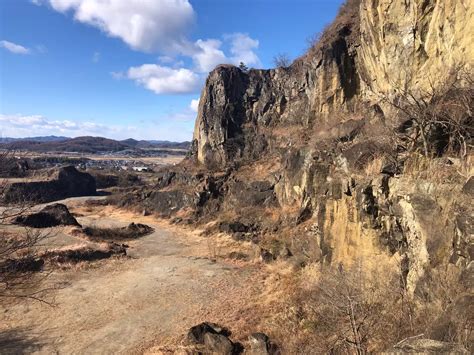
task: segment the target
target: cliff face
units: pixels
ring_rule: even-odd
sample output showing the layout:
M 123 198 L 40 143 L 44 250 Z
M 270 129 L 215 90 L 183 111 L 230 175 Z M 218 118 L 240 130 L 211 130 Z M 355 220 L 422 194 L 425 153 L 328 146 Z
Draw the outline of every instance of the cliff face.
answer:
M 355 0 L 348 2 L 337 19 L 323 34 L 321 41 L 289 67 L 270 70 L 250 70 L 247 74 L 232 66 L 220 66 L 209 75 L 201 97 L 194 135 L 194 151 L 198 161 L 210 167 L 222 167 L 238 158 L 252 155 L 248 148 L 256 140 L 265 141 L 265 137 L 254 138 L 264 127 L 288 124 L 300 124 L 304 126 L 326 122 L 338 123 L 338 118 L 330 115 L 334 111 L 354 112 L 362 105 L 368 104 L 383 106 L 380 102 L 382 97 L 389 97 L 404 89 L 425 90 L 442 82 L 451 67 L 462 65 L 469 70 L 474 63 L 474 49 L 470 42 L 474 35 L 474 7 L 471 0 L 449 0 L 445 1 L 421 0 L 394 1 L 390 0 Z
M 291 67 L 271 70 L 252 70 L 244 72 L 233 66 L 218 66 L 209 76 L 202 92 L 194 134 L 194 152 L 200 162 L 211 167 L 222 167 L 237 158 L 249 156 L 248 145 L 254 145 L 258 128 L 263 127 L 290 124 L 309 125 L 320 113 L 328 113 L 335 107 L 341 108 L 350 107 L 352 101 L 359 93 L 359 77 L 355 66 L 358 26 L 358 20 L 356 14 L 352 14 L 334 26 L 333 31 L 337 38 L 333 41 L 328 40 L 303 57 L 295 61 Z
M 472 38 L 474 34 L 474 8 L 472 1 L 460 0 L 445 0 L 441 1 L 419 0 L 400 1 L 378 0 L 363 0 L 360 6 L 360 47 L 358 51 L 358 60 L 363 86 L 362 90 L 365 98 L 377 99 L 379 95 L 392 94 L 395 90 L 413 87 L 423 90 L 430 87 L 430 79 L 435 86 L 447 73 L 447 68 L 462 64 L 472 65 L 474 58 L 474 48 L 472 44 Z
M 470 43 L 474 37 L 474 2 L 467 0 L 353 0 L 344 6 L 335 22 L 328 27 L 317 44 L 288 68 L 242 71 L 234 66 L 220 66 L 210 73 L 201 97 L 194 135 L 193 154 L 198 163 L 212 170 L 224 170 L 230 167 L 237 172 L 220 192 L 224 195 L 238 186 L 264 178 L 281 209 L 297 206 L 299 210 L 297 221 L 312 224 L 307 235 L 293 239 L 293 249 L 312 249 L 310 260 L 351 264 L 363 258 L 368 266 L 395 265 L 402 270 L 409 290 L 414 293 L 430 275 L 432 268 L 447 262 L 465 269 L 472 258 L 473 250 L 469 237 L 472 233 L 472 208 L 465 204 L 470 195 L 463 190 L 463 185 L 471 170 L 455 181 L 448 184 L 441 178 L 437 181 L 431 178 L 445 168 L 444 162 L 426 163 L 427 174 L 423 178 L 411 176 L 395 178 L 400 172 L 400 154 L 391 140 L 385 137 L 391 120 L 390 107 L 385 101 L 405 90 L 422 94 L 444 83 L 451 67 L 462 67 L 469 72 L 474 64 L 474 46 Z M 267 159 L 277 162 L 275 167 L 263 173 L 256 162 Z M 252 172 L 242 179 L 239 175 L 243 165 Z M 240 188 L 241 195 L 254 193 L 250 183 L 247 188 Z M 306 246 L 301 248 L 302 240 L 307 240 Z

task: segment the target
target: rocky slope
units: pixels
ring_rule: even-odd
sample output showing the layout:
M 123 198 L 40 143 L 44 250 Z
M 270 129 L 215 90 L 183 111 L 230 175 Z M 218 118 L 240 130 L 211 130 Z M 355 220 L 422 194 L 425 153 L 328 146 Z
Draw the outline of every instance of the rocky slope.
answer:
M 240 165 L 270 157 L 280 161 L 280 167 L 263 176 L 269 183 L 279 206 L 297 206 L 314 220 L 314 238 L 318 240 L 319 251 L 312 257 L 323 260 L 354 260 L 364 254 L 369 258 L 387 247 L 390 254 L 400 253 L 406 269 L 408 287 L 413 290 L 429 266 L 448 260 L 467 266 L 473 255 L 468 236 L 472 234 L 472 212 L 465 203 L 470 198 L 460 190 L 470 173 L 461 177 L 456 185 L 433 181 L 415 181 L 409 177 L 393 178 L 404 161 L 398 149 L 387 136 L 387 128 L 396 124 L 389 99 L 404 91 L 422 94 L 442 83 L 451 68 L 458 67 L 470 72 L 474 61 L 474 49 L 469 41 L 474 36 L 473 3 L 468 1 L 416 1 L 362 0 L 348 2 L 342 9 L 337 19 L 326 30 L 317 44 L 288 68 L 242 71 L 234 66 L 220 66 L 210 73 L 201 97 L 194 135 L 193 153 L 197 161 L 210 169 L 220 170 L 230 167 L 239 170 Z M 368 177 L 364 172 L 376 156 L 383 168 Z
M 141 192 L 134 197 L 145 207 L 167 215 L 192 216 L 191 221 L 201 218 L 224 220 L 236 239 L 251 240 L 262 245 L 262 259 L 292 258 L 302 265 L 315 262 L 345 266 L 360 265 L 367 271 L 383 268 L 400 272 L 404 286 L 411 295 L 429 296 L 442 274 L 448 271 L 461 296 L 472 287 L 473 229 L 474 222 L 472 164 L 472 150 L 461 154 L 446 149 L 438 150 L 435 157 L 424 156 L 414 149 L 409 149 L 395 132 L 402 132 L 412 125 L 412 117 L 401 117 L 393 104 L 405 94 L 418 95 L 420 101 L 447 81 L 453 71 L 471 73 L 474 62 L 474 48 L 470 42 L 474 35 L 474 5 L 473 1 L 453 0 L 440 1 L 430 0 L 351 0 L 342 8 L 336 20 L 325 30 L 319 42 L 288 68 L 243 71 L 233 66 L 221 65 L 211 72 L 201 95 L 191 157 L 180 166 L 162 173 L 154 190 Z M 473 82 L 464 82 L 468 108 L 462 122 L 467 132 L 466 140 L 472 144 Z M 449 136 L 442 128 L 426 140 Z

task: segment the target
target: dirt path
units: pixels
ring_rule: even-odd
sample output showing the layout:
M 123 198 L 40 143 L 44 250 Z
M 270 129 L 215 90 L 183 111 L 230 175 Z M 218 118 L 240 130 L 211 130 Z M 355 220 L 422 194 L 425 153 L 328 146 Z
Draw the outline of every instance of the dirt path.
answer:
M 245 327 L 257 326 L 258 322 L 255 310 L 256 302 L 264 284 L 264 275 L 257 264 L 219 260 L 215 262 L 209 259 L 205 238 L 194 233 L 181 232 L 150 217 L 143 217 L 105 207 L 84 213 L 84 208 L 75 206 L 72 211 L 80 211 L 85 216 L 77 218 L 83 225 L 125 225 L 133 221 L 147 224 L 156 229 L 154 233 L 131 243 L 128 252 L 130 257 L 97 262 L 91 265 L 54 272 L 50 277 L 50 281 L 64 286 L 54 293 L 56 306 L 52 307 L 35 302 L 23 302 L 10 307 L 3 312 L 0 318 L 0 333 L 6 334 L 10 340 L 0 339 L 1 353 L 90 354 L 140 353 L 153 345 L 176 343 L 188 328 L 202 321 L 213 321 L 223 323 L 236 331 L 236 337 L 244 336 Z M 69 200 L 70 205 L 77 204 L 77 200 Z

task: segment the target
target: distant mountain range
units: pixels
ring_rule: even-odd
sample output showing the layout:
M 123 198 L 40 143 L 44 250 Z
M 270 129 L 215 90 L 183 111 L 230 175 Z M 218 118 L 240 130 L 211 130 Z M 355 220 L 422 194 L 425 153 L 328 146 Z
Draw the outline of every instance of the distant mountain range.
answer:
M 24 150 L 40 152 L 71 152 L 88 153 L 115 152 L 127 150 L 155 149 L 159 148 L 164 149 L 189 149 L 191 142 L 177 142 L 153 140 L 152 141 L 142 140 L 136 140 L 131 138 L 119 141 L 101 137 L 93 137 L 87 136 L 74 138 L 53 136 L 46 136 L 42 137 L 14 138 L 0 138 L 0 148 L 16 150 Z
M 53 136 L 43 136 L 35 137 L 15 138 L 8 137 L 2 138 L 0 138 L 0 144 L 7 143 L 9 143 L 19 141 L 24 141 L 45 142 L 55 142 L 67 140 L 71 139 L 72 138 L 61 136 L 57 136 L 51 135 Z

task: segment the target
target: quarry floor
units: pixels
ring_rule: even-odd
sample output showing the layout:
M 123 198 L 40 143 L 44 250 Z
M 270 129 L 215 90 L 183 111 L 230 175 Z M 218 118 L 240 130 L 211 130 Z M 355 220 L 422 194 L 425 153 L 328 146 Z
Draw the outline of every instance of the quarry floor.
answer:
M 63 201 L 77 217 L 81 225 L 124 226 L 132 222 L 144 223 L 154 228 L 156 232 L 128 243 L 127 257 L 115 258 L 89 263 L 83 263 L 53 270 L 46 280 L 47 284 L 57 288 L 48 294 L 51 305 L 29 300 L 20 301 L 0 309 L 0 353 L 76 354 L 167 353 L 171 349 L 176 350 L 190 327 L 204 321 L 211 321 L 228 326 L 233 332 L 233 339 L 242 340 L 252 331 L 263 331 L 260 316 L 261 300 L 269 277 L 263 264 L 253 261 L 238 261 L 219 256 L 235 249 L 251 254 L 251 246 L 238 245 L 225 235 L 211 240 L 200 231 L 173 226 L 152 216 L 144 216 L 107 206 L 87 206 L 87 198 L 77 198 Z M 63 247 L 85 243 L 64 227 L 56 231 L 45 247 Z

